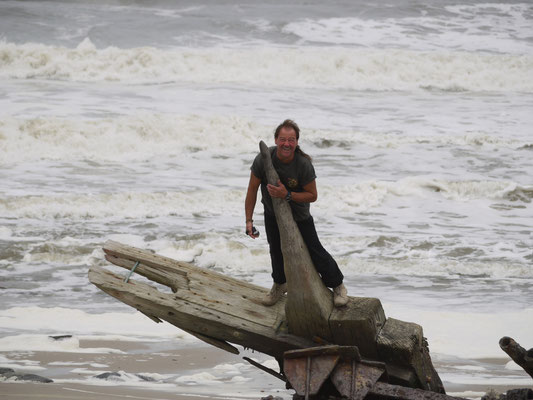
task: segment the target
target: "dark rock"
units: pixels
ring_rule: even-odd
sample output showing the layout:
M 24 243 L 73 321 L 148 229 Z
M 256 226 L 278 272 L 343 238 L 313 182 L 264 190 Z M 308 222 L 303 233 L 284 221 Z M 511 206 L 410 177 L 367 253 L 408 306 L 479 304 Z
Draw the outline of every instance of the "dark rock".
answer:
M 503 400 L 505 396 L 499 392 L 495 391 L 494 389 L 490 389 L 484 396 L 482 396 L 481 400 Z
M 18 381 L 30 381 L 42 383 L 49 383 L 53 382 L 53 380 L 38 375 L 30 374 L 16 374 L 14 370 L 10 368 L 0 368 L 0 376 L 7 378 L 16 377 L 14 378 Z
M 533 399 L 533 390 L 528 388 L 523 388 L 521 389 L 512 389 L 507 391 L 505 396 L 505 400 L 528 400 Z
M 15 371 L 13 369 L 9 368 L 0 368 L 0 376 L 7 378 L 11 377 L 15 375 Z
M 96 376 L 95 377 L 95 378 L 107 380 L 107 379 L 115 377 L 119 377 L 121 376 L 120 373 L 116 372 L 107 372 L 100 374 Z
M 18 374 L 14 376 L 16 376 L 16 380 L 19 381 L 29 381 L 43 383 L 52 383 L 53 381 L 54 380 L 37 375 L 32 374 L 28 374 L 20 375 Z
M 150 382 L 154 382 L 157 381 L 153 378 L 149 377 L 139 374 L 135 374 L 137 377 L 145 381 Z
M 54 336 L 47 336 L 57 341 L 59 341 L 72 338 L 72 335 L 58 335 Z
M 282 398 L 277 396 L 275 397 L 271 395 L 268 396 L 260 398 L 262 399 L 260 400 L 283 400 Z
M 122 375 L 118 372 L 105 372 L 94 377 L 96 378 L 106 380 L 111 380 L 122 377 L 120 376 Z M 149 382 L 154 382 L 157 381 L 153 378 L 139 374 L 135 374 L 135 376 L 144 381 Z

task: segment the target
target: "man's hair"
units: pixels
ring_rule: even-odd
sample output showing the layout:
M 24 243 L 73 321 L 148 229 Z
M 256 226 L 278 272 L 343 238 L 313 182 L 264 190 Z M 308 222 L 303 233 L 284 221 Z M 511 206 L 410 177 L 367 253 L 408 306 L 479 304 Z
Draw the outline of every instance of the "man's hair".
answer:
M 281 123 L 275 130 L 274 136 L 276 140 L 277 139 L 280 133 L 281 129 L 285 128 L 294 130 L 296 135 L 296 139 L 299 140 L 300 133 L 300 129 L 296 122 L 290 119 L 287 119 Z M 299 145 L 297 146 L 296 147 L 295 152 L 312 161 L 312 159 L 309 155 L 302 151 Z

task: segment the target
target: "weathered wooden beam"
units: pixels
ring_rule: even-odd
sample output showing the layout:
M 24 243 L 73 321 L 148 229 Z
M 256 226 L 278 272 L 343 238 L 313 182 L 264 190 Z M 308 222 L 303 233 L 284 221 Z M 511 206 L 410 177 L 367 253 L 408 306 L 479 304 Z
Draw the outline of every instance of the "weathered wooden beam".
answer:
M 499 344 L 502 350 L 508 354 L 514 362 L 524 369 L 526 373 L 528 373 L 533 379 L 533 348 L 527 351 L 519 344 L 512 338 L 504 336 L 500 339 Z
M 331 314 L 329 322 L 333 337 L 333 343 L 340 345 L 351 346 L 357 346 L 364 357 L 375 360 L 379 359 L 377 348 L 377 340 L 379 332 L 384 325 L 386 318 L 383 308 L 379 299 L 374 298 L 350 297 L 346 306 L 339 308 L 335 308 Z
M 122 277 L 102 268 L 92 267 L 89 271 L 89 278 L 91 282 L 108 294 L 137 309 L 154 320 L 164 320 L 180 328 L 220 342 L 230 342 L 268 354 L 276 358 L 281 358 L 285 351 L 313 346 L 312 341 L 285 333 L 276 326 L 266 326 L 261 319 L 261 314 L 257 312 L 259 306 L 255 305 L 257 316 L 243 314 L 230 305 L 223 310 L 214 308 L 209 304 L 204 304 L 201 296 L 191 293 L 187 296 L 180 297 L 173 293 L 163 293 L 153 286 L 133 280 L 125 283 Z M 269 308 L 265 307 L 264 313 L 269 314 Z M 242 299 L 243 305 L 248 300 Z M 269 320 L 276 320 L 271 315 Z
M 445 393 L 444 387 L 440 378 L 434 368 L 430 357 L 427 343 L 423 335 L 422 327 L 418 324 L 406 322 L 391 318 L 388 318 L 380 332 L 377 339 L 377 346 L 379 358 L 387 363 L 388 374 L 395 378 L 391 382 L 407 386 L 418 387 L 440 393 Z M 412 368 L 414 375 L 405 372 Z M 394 371 L 399 370 L 404 375 L 400 375 Z
M 332 336 L 328 321 L 333 309 L 332 292 L 326 288 L 314 266 L 306 246 L 302 238 L 299 230 L 293 218 L 290 206 L 284 199 L 272 198 L 276 219 L 279 229 L 284 260 L 284 265 L 288 291 L 285 312 L 290 332 L 296 335 L 309 338 L 318 336 L 331 342 Z M 260 149 L 268 183 L 273 185 L 277 185 L 279 177 L 273 166 L 270 152 L 265 143 L 261 140 Z
M 146 277 L 151 280 L 171 288 L 177 297 L 214 310 L 238 316 L 257 324 L 276 328 L 285 326 L 284 299 L 272 307 L 266 307 L 261 304 L 260 300 L 267 292 L 265 288 L 187 263 L 181 262 L 140 249 L 112 241 L 107 241 L 104 246 L 107 260 L 118 266 L 129 270 L 138 262 L 135 273 Z

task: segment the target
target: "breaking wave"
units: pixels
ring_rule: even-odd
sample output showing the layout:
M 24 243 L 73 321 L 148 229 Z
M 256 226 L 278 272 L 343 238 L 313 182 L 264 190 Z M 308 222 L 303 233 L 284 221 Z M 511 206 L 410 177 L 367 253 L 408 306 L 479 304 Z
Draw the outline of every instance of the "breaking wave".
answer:
M 133 218 L 153 218 L 170 216 L 221 215 L 238 217 L 241 213 L 243 193 L 242 189 L 204 189 L 188 191 L 98 193 L 87 194 L 33 195 L 0 197 L 0 216 L 12 218 L 72 218 L 79 219 L 108 218 L 114 219 Z M 425 198 L 436 193 L 451 201 L 469 201 L 479 199 L 514 201 L 530 203 L 533 196 L 533 186 L 522 186 L 514 182 L 498 181 L 448 181 L 430 178 L 411 177 L 396 181 L 383 181 L 373 180 L 350 185 L 320 185 L 321 201 L 312 207 L 324 214 L 331 212 L 337 214 L 361 212 L 380 206 L 388 196 Z
M 441 192 L 443 196 L 453 200 L 468 200 L 481 198 L 496 199 L 502 199 L 512 201 L 518 201 L 530 203 L 533 196 L 533 187 L 521 186 L 513 182 L 499 181 L 453 181 L 431 180 L 421 185 L 436 192 Z
M 197 115 L 176 116 L 167 114 L 144 113 L 133 116 L 87 120 L 50 117 L 22 119 L 9 117 L 0 119 L 0 151 L 2 155 L 0 163 L 6 163 L 37 160 L 77 160 L 88 159 L 98 161 L 117 161 L 146 160 L 158 156 L 171 156 L 185 152 L 195 152 L 212 150 L 222 155 L 239 153 L 246 154 L 255 149 L 258 142 L 272 137 L 272 128 L 242 117 L 222 116 L 205 117 Z M 381 148 L 389 148 L 404 145 L 414 145 L 489 146 L 513 148 L 520 148 L 529 145 L 515 139 L 491 135 L 481 132 L 462 135 L 430 135 L 426 136 L 354 131 L 337 131 L 308 129 L 301 143 L 310 143 L 318 147 L 339 147 L 363 144 Z
M 506 55 L 443 51 L 426 52 L 406 50 L 375 50 L 334 47 L 279 48 L 267 47 L 247 49 L 214 48 L 202 49 L 178 48 L 165 50 L 152 47 L 144 47 L 125 49 L 114 47 L 97 49 L 87 37 L 75 48 L 69 48 L 30 43 L 22 44 L 0 42 L 0 77 L 16 79 L 43 79 L 88 82 L 102 81 L 136 83 L 188 82 L 193 83 L 239 83 L 244 85 L 264 87 L 325 88 L 379 91 L 433 89 L 448 91 L 506 91 L 533 92 L 533 55 Z
M 169 216 L 190 216 L 200 212 L 204 215 L 220 215 L 225 213 L 241 211 L 242 190 L 221 190 L 217 191 L 199 190 L 191 192 L 172 192 L 150 193 L 125 192 L 119 193 L 81 194 L 69 194 L 54 196 L 41 195 L 33 196 L 12 196 L 0 199 L 0 215 L 11 217 L 40 218 L 68 218 L 83 219 L 104 218 L 108 219 L 139 218 L 151 218 Z
M 385 46 L 408 49 L 440 50 L 445 49 L 467 51 L 483 51 L 519 54 L 531 54 L 532 48 L 530 39 L 533 34 L 533 24 L 531 24 L 531 4 L 510 4 L 487 3 L 470 5 L 445 5 L 446 13 L 430 15 L 424 13 L 414 16 L 398 16 L 394 18 L 378 19 L 360 18 L 352 16 L 314 19 L 309 18 L 293 21 L 283 27 L 283 32 L 295 35 L 305 43 L 318 43 L 351 45 L 377 48 Z
M 229 117 L 214 117 L 208 118 L 195 115 L 175 116 L 160 114 L 140 114 L 136 116 L 91 120 L 48 118 L 16 119 L 12 118 L 0 119 L 0 150 L 3 154 L 2 162 L 6 163 L 28 160 L 77 160 L 81 159 L 126 161 L 131 160 L 146 160 L 158 155 L 172 156 L 183 151 L 196 152 L 212 148 L 219 152 L 249 151 L 251 143 L 255 146 L 263 138 L 271 136 L 271 128 L 263 127 L 245 119 Z

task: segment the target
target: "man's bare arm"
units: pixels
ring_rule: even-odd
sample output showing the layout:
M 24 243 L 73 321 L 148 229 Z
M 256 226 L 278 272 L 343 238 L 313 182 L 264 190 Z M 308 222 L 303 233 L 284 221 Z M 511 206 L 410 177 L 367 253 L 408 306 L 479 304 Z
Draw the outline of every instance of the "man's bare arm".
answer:
M 291 200 L 296 202 L 309 203 L 317 201 L 318 193 L 317 195 L 316 181 L 314 180 L 309 183 L 303 187 L 304 191 L 300 192 L 291 192 Z M 269 184 L 267 185 L 267 189 L 269 193 L 272 197 L 281 198 L 286 198 L 288 191 L 284 185 L 279 180 L 277 186 Z
M 253 221 L 253 214 L 257 199 L 257 192 L 259 187 L 262 181 L 252 173 L 250 173 L 250 178 L 246 196 L 245 203 L 246 230 L 249 237 L 256 238 L 252 233 Z

